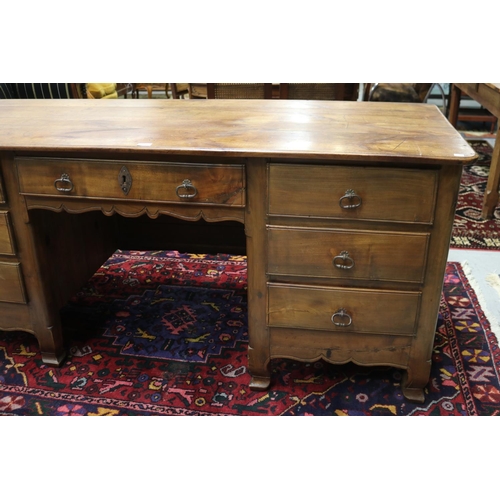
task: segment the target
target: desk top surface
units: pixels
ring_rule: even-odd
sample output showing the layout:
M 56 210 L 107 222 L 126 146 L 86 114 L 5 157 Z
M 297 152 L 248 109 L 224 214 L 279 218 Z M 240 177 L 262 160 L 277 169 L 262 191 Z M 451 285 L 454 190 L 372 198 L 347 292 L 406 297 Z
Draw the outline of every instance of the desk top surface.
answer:
M 252 157 L 339 160 L 382 160 L 424 163 L 449 162 L 459 164 L 471 162 L 477 155 L 435 106 L 423 104 L 336 101 L 254 100 L 123 100 L 0 100 L 0 150 L 98 153 L 103 150 L 124 153 L 188 154 L 235 157 Z

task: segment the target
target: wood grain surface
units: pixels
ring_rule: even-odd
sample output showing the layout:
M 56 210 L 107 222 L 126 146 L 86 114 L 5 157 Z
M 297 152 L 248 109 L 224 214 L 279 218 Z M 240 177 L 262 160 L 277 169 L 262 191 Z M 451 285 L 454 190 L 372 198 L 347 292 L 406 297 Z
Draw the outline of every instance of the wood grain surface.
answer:
M 468 164 L 475 157 L 475 153 L 447 121 L 439 118 L 440 112 L 435 105 L 419 104 L 336 101 L 244 100 L 2 100 L 0 104 L 0 149 L 34 151 L 97 151 L 102 149 L 116 152 L 157 152 L 179 154 L 194 154 L 291 158 L 369 160 L 389 161 L 399 157 L 402 161 L 433 163 L 445 160 Z

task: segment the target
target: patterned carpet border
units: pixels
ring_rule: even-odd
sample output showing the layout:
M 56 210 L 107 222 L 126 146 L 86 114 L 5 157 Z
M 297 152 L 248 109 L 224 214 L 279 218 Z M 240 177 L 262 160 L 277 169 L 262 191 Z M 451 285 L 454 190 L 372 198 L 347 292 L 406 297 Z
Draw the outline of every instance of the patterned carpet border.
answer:
M 117 251 L 102 267 L 66 308 L 65 315 L 79 325 L 80 333 L 72 337 L 69 356 L 60 368 L 49 367 L 42 362 L 34 336 L 17 332 L 0 332 L 0 415 L 135 416 L 281 415 L 285 416 L 408 415 L 498 415 L 500 411 L 500 349 L 476 295 L 459 263 L 448 262 L 436 334 L 431 375 L 424 404 L 409 403 L 401 393 L 401 370 L 388 367 L 360 367 L 353 364 L 332 365 L 322 361 L 307 364 L 279 358 L 271 362 L 272 386 L 268 391 L 254 392 L 248 389 L 247 351 L 248 343 L 246 328 L 241 326 L 246 314 L 246 261 L 244 257 L 190 255 L 173 252 L 154 253 Z M 178 322 L 161 320 L 192 302 L 200 307 L 188 315 L 177 315 Z M 183 327 L 192 328 L 189 343 L 168 333 Z M 189 283 L 186 294 L 174 301 L 171 292 L 178 289 L 180 281 Z M 151 307 L 151 301 L 157 301 L 163 307 Z M 204 317 L 214 326 L 207 330 Z M 172 341 L 180 344 L 172 352 Z

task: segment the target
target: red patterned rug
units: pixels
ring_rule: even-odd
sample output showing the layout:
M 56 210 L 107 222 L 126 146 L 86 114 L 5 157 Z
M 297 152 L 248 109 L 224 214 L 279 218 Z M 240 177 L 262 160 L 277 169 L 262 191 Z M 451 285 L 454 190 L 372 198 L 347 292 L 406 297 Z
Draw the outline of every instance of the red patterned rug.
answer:
M 401 370 L 382 367 L 335 366 L 323 362 L 303 363 L 281 359 L 272 361 L 272 386 L 267 392 L 254 392 L 248 389 L 246 313 L 246 261 L 245 257 L 180 254 L 176 252 L 133 252 L 117 251 L 98 271 L 86 286 L 61 312 L 68 328 L 78 326 L 80 333 L 71 339 L 68 358 L 59 369 L 42 363 L 34 337 L 26 333 L 0 332 L 0 415 L 376 415 L 496 415 L 500 413 L 500 349 L 460 264 L 448 263 L 434 349 L 432 372 L 424 404 L 409 403 L 401 394 Z
M 474 165 L 468 167 L 464 167 L 453 228 L 451 243 L 451 248 L 500 250 L 500 206 L 496 206 L 492 220 L 484 220 L 481 215 L 482 205 L 488 177 L 493 149 L 485 140 L 467 140 L 479 156 Z

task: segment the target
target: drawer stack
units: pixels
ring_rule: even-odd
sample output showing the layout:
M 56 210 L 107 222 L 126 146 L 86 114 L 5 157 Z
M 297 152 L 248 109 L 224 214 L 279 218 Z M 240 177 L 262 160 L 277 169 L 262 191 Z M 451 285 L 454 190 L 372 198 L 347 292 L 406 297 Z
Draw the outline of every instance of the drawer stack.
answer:
M 11 304 L 26 304 L 26 296 L 21 271 L 21 265 L 16 255 L 16 247 L 14 239 L 14 235 L 10 218 L 9 210 L 4 193 L 6 193 L 0 177 L 0 329 L 2 326 L 2 315 L 5 319 L 7 315 L 7 310 L 12 308 Z
M 438 170 L 387 167 L 272 164 L 268 167 L 268 319 L 271 357 L 287 357 L 307 361 L 323 358 L 336 364 L 351 361 L 364 365 L 384 364 L 407 368 L 413 340 L 417 334 L 431 233 L 435 209 L 438 178 Z

